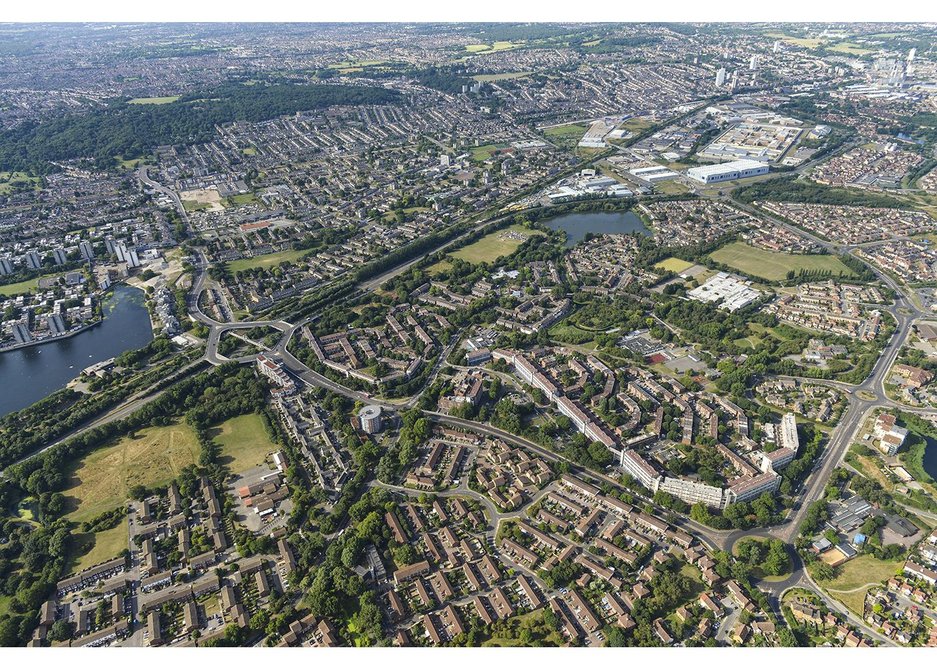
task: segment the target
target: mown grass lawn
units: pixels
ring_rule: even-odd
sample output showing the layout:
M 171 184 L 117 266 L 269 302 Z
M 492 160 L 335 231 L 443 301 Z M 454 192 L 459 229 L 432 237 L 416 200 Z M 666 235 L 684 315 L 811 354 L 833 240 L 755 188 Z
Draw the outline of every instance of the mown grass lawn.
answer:
M 255 203 L 258 201 L 256 196 L 252 193 L 241 193 L 239 194 L 231 195 L 224 199 L 223 202 L 226 206 L 233 207 L 242 206 Z
M 252 413 L 229 419 L 212 429 L 213 438 L 222 446 L 222 453 L 221 462 L 229 467 L 232 472 L 240 473 L 263 463 L 267 455 L 276 449 L 275 444 L 271 442 L 265 430 L 262 418 L 259 414 Z
M 37 290 L 39 278 L 37 277 L 24 281 L 0 286 L 0 295 L 7 296 L 11 296 L 25 293 Z
M 246 269 L 261 268 L 267 269 L 276 266 L 285 261 L 295 262 L 304 256 L 309 251 L 299 250 L 287 250 L 279 252 L 272 253 L 251 258 L 242 258 L 229 263 L 228 267 L 233 272 L 242 271 Z
M 588 128 L 584 125 L 580 124 L 567 124 L 558 126 L 551 127 L 544 130 L 543 134 L 549 138 L 554 139 L 569 139 L 574 138 L 577 140 L 583 136 Z
M 750 275 L 774 281 L 784 280 L 791 269 L 797 274 L 801 269 L 808 271 L 830 271 L 832 276 L 854 277 L 855 275 L 838 257 L 831 255 L 798 255 L 768 251 L 740 242 L 734 242 L 711 253 L 709 257 L 720 263 Z
M 486 74 L 474 75 L 472 78 L 479 82 L 488 82 L 510 80 L 524 78 L 530 75 L 533 72 L 527 71 L 523 71 L 521 72 L 508 72 L 493 74 Z
M 654 265 L 654 268 L 672 272 L 679 274 L 694 266 L 694 263 L 673 257 L 669 257 L 661 261 Z
M 135 98 L 128 101 L 128 104 L 141 105 L 159 105 L 168 104 L 177 101 L 181 96 L 163 96 L 161 97 L 147 97 Z

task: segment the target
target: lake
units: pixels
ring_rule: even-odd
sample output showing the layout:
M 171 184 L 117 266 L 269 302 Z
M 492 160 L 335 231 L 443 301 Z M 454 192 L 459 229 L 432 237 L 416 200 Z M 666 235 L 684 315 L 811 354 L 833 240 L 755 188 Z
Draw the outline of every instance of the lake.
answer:
M 71 337 L 21 349 L 0 353 L 0 415 L 5 415 L 30 405 L 63 388 L 87 366 L 116 356 L 125 351 L 142 347 L 153 339 L 149 316 L 145 304 L 144 294 L 141 290 L 118 284 L 104 302 L 105 319 L 100 324 Z
M 650 237 L 651 232 L 637 215 L 630 211 L 623 212 L 585 212 L 564 214 L 548 220 L 542 221 L 542 224 L 554 230 L 563 230 L 567 236 L 566 247 L 573 247 L 589 233 L 600 234 L 625 234 L 636 232 Z

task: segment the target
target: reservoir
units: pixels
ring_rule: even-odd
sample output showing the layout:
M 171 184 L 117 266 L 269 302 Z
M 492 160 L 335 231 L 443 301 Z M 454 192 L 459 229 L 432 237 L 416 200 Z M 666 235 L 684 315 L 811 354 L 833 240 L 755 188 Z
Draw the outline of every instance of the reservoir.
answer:
M 598 234 L 627 234 L 635 232 L 645 235 L 650 236 L 651 232 L 637 215 L 630 211 L 618 212 L 576 212 L 564 214 L 548 220 L 542 221 L 542 224 L 551 229 L 564 231 L 567 236 L 566 247 L 573 247 L 589 233 Z
M 0 353 L 0 415 L 5 415 L 30 405 L 56 391 L 63 388 L 85 368 L 92 364 L 114 357 L 125 351 L 142 347 L 151 341 L 153 337 L 149 316 L 144 303 L 144 295 L 141 290 L 118 284 L 103 303 L 104 321 L 71 337 L 21 349 Z

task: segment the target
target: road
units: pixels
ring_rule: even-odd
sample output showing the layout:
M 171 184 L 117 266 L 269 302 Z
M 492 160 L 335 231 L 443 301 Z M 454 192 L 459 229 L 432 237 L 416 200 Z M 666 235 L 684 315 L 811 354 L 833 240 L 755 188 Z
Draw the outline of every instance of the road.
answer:
M 191 370 L 201 364 L 205 359 L 200 357 L 191 363 L 171 374 L 164 382 L 168 381 L 170 385 L 160 390 L 153 392 L 148 389 L 141 390 L 119 404 L 51 442 L 8 465 L 7 468 L 13 467 L 41 454 L 75 437 L 105 424 L 126 418 L 134 412 L 163 395 L 172 383 L 188 374 Z M 5 475 L 5 471 L 0 471 L 0 479 Z
M 820 498 L 832 473 L 841 462 L 856 432 L 873 409 L 888 402 L 883 389 L 887 372 L 908 336 L 912 323 L 924 314 L 893 279 L 872 267 L 880 279 L 895 291 L 897 297 L 894 306 L 884 307 L 897 321 L 896 331 L 881 353 L 868 377 L 860 384 L 852 387 L 847 406 L 821 457 L 820 466 L 807 480 L 801 503 L 782 526 L 751 532 L 718 531 L 682 517 L 676 523 L 695 535 L 712 549 L 729 549 L 743 535 L 768 535 L 791 543 L 797 535 L 810 503 Z M 417 404 L 420 394 L 398 402 L 377 399 L 366 393 L 353 390 L 331 380 L 307 367 L 286 349 L 294 333 L 313 318 L 308 318 L 294 324 L 281 320 L 263 320 L 244 322 L 218 322 L 204 313 L 199 306 L 199 298 L 208 283 L 208 263 L 202 252 L 198 250 L 192 289 L 188 301 L 189 316 L 209 329 L 208 339 L 202 360 L 214 365 L 230 361 L 218 353 L 218 345 L 224 332 L 270 326 L 283 334 L 269 353 L 305 384 L 323 388 L 361 402 L 376 404 L 391 410 L 411 408 Z M 423 411 L 430 420 L 486 434 L 531 451 L 550 462 L 567 459 L 531 441 L 488 425 L 431 411 Z M 375 290 L 388 280 L 404 272 L 428 255 L 456 244 L 470 234 L 502 222 L 515 214 L 509 213 L 479 223 L 442 245 L 359 283 L 354 292 L 342 300 L 351 299 Z M 780 583 L 761 582 L 761 586 L 774 597 L 775 605 L 784 588 L 800 586 L 815 590 L 827 600 L 831 608 L 840 609 L 839 605 L 822 593 L 795 556 L 795 571 Z M 777 218 L 739 202 L 732 201 L 739 208 L 767 218 L 801 236 L 809 238 L 832 253 L 851 253 L 854 249 L 818 238 Z M 161 395 L 162 391 L 150 395 L 132 398 L 89 424 L 84 430 L 125 416 Z M 171 198 L 183 221 L 189 220 L 178 194 L 150 178 L 146 167 L 141 166 L 136 173 L 143 184 Z M 607 484 L 617 489 L 623 489 L 615 477 L 587 470 L 570 463 L 577 475 L 598 485 Z M 439 358 L 425 387 L 433 380 L 458 338 L 456 336 Z M 488 501 L 486 505 L 495 520 L 504 516 Z M 855 624 L 873 636 L 879 636 L 860 622 Z M 257 356 L 248 356 L 235 360 L 244 363 L 251 361 Z M 656 508 L 661 516 L 671 515 L 668 511 Z M 464 490 L 456 490 L 451 493 L 473 495 Z M 56 446 L 59 440 L 43 449 Z M 877 398 L 871 400 L 865 392 Z
M 888 312 L 896 320 L 896 329 L 890 340 L 884 347 L 870 373 L 863 382 L 857 385 L 834 383 L 840 389 L 849 389 L 847 407 L 830 437 L 829 442 L 821 456 L 820 469 L 808 478 L 800 506 L 788 519 L 784 529 L 777 532 L 776 536 L 790 543 L 796 538 L 810 504 L 821 497 L 826 484 L 833 472 L 842 462 L 856 434 L 874 409 L 881 406 L 890 406 L 907 410 L 886 397 L 885 384 L 888 372 L 909 335 L 913 324 L 916 320 L 927 315 L 917 307 L 904 291 L 904 287 L 895 282 L 890 276 L 869 264 L 871 269 L 881 281 L 896 293 L 895 303 L 889 306 L 880 306 L 880 310 Z M 753 215 L 766 218 L 797 235 L 808 239 L 832 254 L 852 254 L 854 247 L 822 239 L 771 214 L 735 200 L 730 200 L 733 205 Z

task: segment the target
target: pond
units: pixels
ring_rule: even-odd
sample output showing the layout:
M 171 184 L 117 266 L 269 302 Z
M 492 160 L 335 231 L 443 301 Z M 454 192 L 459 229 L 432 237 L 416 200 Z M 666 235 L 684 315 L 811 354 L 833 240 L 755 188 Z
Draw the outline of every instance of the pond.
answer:
M 577 212 L 565 214 L 543 221 L 542 224 L 551 229 L 564 231 L 567 236 L 566 247 L 573 247 L 589 233 L 598 234 L 627 234 L 635 232 L 643 235 L 650 236 L 651 232 L 637 215 L 630 211 L 618 212 Z
M 937 482 L 937 440 L 929 437 L 925 437 L 926 446 L 922 460 L 922 464 L 925 471 L 933 479 Z

